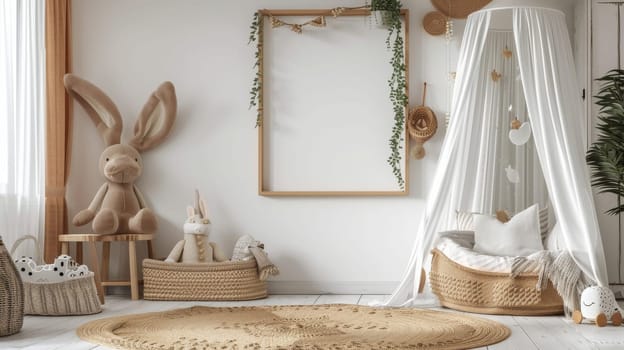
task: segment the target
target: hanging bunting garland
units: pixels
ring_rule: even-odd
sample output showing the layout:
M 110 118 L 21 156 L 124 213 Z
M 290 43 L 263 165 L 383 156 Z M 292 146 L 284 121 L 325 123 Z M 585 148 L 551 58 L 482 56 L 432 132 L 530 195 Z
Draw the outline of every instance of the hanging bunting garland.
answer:
M 316 27 L 326 27 L 326 20 L 325 16 L 318 16 L 311 20 L 307 21 L 303 23 L 292 23 L 286 22 L 272 15 L 269 15 L 272 28 L 276 28 L 284 26 L 288 26 L 293 32 L 300 34 L 303 32 L 303 27 L 308 25 Z M 356 10 L 369 8 L 366 6 L 359 6 L 357 7 L 337 7 L 330 10 L 331 15 L 335 18 L 341 15 L 348 10 Z
M 277 28 L 283 26 L 288 26 L 292 31 L 296 33 L 301 34 L 303 30 L 303 27 L 309 25 L 317 27 L 325 27 L 326 23 L 325 16 L 319 16 L 313 19 L 306 22 L 300 24 L 298 23 L 289 23 L 271 15 L 270 20 L 272 28 Z

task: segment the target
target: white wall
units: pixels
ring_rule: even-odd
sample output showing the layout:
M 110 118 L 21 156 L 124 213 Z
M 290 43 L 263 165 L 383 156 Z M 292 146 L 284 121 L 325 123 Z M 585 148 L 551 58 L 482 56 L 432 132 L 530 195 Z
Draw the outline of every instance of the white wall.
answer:
M 264 242 L 270 255 L 282 272 L 272 286 L 280 291 L 389 293 L 400 278 L 410 253 L 416 227 L 422 215 L 424 197 L 434 172 L 444 132 L 444 128 L 426 145 L 428 156 L 423 160 L 410 162 L 410 196 L 398 198 L 270 198 L 257 196 L 257 134 L 254 128 L 255 111 L 247 110 L 254 49 L 246 44 L 252 15 L 257 8 L 325 8 L 360 5 L 362 1 L 314 0 L 216 1 L 117 0 L 111 1 L 82 0 L 73 2 L 73 71 L 102 88 L 117 103 L 126 124 L 123 137 L 128 140 L 135 117 L 151 92 L 161 81 L 170 80 L 175 84 L 178 97 L 178 119 L 169 141 L 144 155 L 145 172 L 138 184 L 151 206 L 160 216 L 160 227 L 156 244 L 156 254 L 163 257 L 180 237 L 186 205 L 191 203 L 194 189 L 198 188 L 207 200 L 214 225 L 213 239 L 229 251 L 239 235 L 247 233 Z M 442 121 L 448 108 L 447 51 L 454 62 L 460 41 L 456 39 L 448 49 L 444 37 L 433 37 L 422 31 L 421 18 L 433 9 L 429 1 L 403 1 L 410 12 L 410 104 L 414 106 L 420 103 L 422 81 L 428 81 L 427 103 Z M 70 216 L 86 207 L 103 179 L 97 170 L 97 159 L 104 146 L 84 111 L 76 105 L 75 110 L 72 165 L 68 188 L 68 204 Z M 114 273 L 125 275 L 126 258 L 122 256 L 113 260 Z M 455 37 L 460 39 L 464 21 L 455 20 Z M 72 228 L 71 232 L 87 232 L 89 227 Z M 495 0 L 492 4 L 509 2 Z
M 599 1 L 593 0 L 592 9 L 592 75 L 593 79 L 601 77 L 608 71 L 617 67 L 617 14 L 615 5 L 598 4 Z M 609 282 L 618 282 L 618 227 L 617 216 L 610 216 L 602 214 L 607 210 L 616 206 L 616 200 L 615 196 L 606 194 L 595 194 L 596 204 L 601 231 L 607 262 L 609 278 Z M 594 104 L 592 122 L 595 127 L 597 121 L 598 109 Z M 594 80 L 592 95 L 597 93 L 599 86 Z M 594 126 L 593 131 L 592 139 L 596 140 L 596 130 Z M 624 8 L 622 14 L 624 20 Z M 624 51 L 621 56 L 624 58 Z M 621 46 L 624 48 L 624 42 Z

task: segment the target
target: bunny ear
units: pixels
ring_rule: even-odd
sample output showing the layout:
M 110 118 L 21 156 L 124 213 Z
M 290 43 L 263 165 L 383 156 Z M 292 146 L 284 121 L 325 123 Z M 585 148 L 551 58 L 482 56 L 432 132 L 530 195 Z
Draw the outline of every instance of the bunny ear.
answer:
M 194 217 L 195 213 L 194 208 L 190 206 L 187 206 L 187 214 L 188 218 L 190 218 Z
M 134 127 L 135 137 L 130 141 L 130 145 L 141 152 L 148 150 L 162 143 L 172 128 L 176 115 L 177 103 L 174 85 L 170 82 L 163 82 L 152 94 L 144 106 Z
M 201 216 L 200 203 L 200 195 L 198 190 L 196 188 L 195 193 L 195 203 L 194 201 L 195 208 L 195 212 Z
M 205 201 L 202 198 L 199 203 L 200 211 L 202 218 L 208 218 Z
M 108 146 L 120 143 L 120 138 L 123 124 L 120 114 L 116 106 L 108 96 L 101 90 L 91 83 L 72 74 L 66 74 L 64 77 L 64 83 L 67 93 L 81 105 L 87 113 L 95 125 L 98 131 Z

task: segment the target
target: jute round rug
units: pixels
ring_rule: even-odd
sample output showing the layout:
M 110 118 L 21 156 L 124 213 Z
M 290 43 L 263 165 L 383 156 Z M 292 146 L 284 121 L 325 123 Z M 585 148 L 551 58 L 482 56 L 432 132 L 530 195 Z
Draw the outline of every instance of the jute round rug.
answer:
M 194 307 L 169 311 L 106 318 L 90 322 L 77 329 L 78 337 L 102 345 L 123 349 L 296 349 L 332 350 L 383 349 L 462 349 L 485 346 L 502 341 L 511 334 L 508 328 L 496 322 L 463 314 L 421 309 L 375 308 L 353 305 L 313 305 L 303 306 L 231 307 L 226 308 Z

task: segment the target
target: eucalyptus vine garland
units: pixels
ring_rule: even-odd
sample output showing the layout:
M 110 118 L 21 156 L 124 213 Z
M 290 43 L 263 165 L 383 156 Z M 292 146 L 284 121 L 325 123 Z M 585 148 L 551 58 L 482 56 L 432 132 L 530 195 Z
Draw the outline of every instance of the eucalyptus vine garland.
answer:
M 256 47 L 255 58 L 255 62 L 253 67 L 256 71 L 250 92 L 250 102 L 249 109 L 256 107 L 257 111 L 256 122 L 256 127 L 262 126 L 262 95 L 261 91 L 262 89 L 262 75 L 263 73 L 261 69 L 262 55 L 262 46 L 261 37 L 263 25 L 263 15 L 259 12 L 255 12 L 250 29 L 251 29 L 248 44 L 254 43 Z
M 392 49 L 392 55 L 390 62 L 393 71 L 388 81 L 390 91 L 389 96 L 393 106 L 394 120 L 391 137 L 389 141 L 391 153 L 387 160 L 401 190 L 405 189 L 405 180 L 402 175 L 401 166 L 402 157 L 400 152 L 403 148 L 405 121 L 405 109 L 408 103 L 405 60 L 404 49 L 404 40 L 402 36 L 402 25 L 400 11 L 402 4 L 396 0 L 388 0 L 383 5 L 376 8 L 374 1 L 371 10 L 383 9 L 388 12 L 388 35 L 385 41 L 388 49 Z M 256 72 L 250 92 L 250 108 L 257 107 L 256 127 L 262 126 L 262 53 L 263 45 L 262 41 L 263 15 L 259 12 L 255 12 L 250 29 L 249 44 L 255 43 L 256 47 L 254 68 Z M 340 14 L 333 9 L 334 18 Z
M 390 90 L 390 99 L 393 105 L 394 119 L 394 124 L 389 142 L 391 150 L 391 154 L 387 160 L 390 165 L 400 188 L 404 190 L 405 182 L 401 170 L 401 161 L 402 159 L 400 151 L 403 147 L 403 134 L 405 127 L 405 108 L 408 104 L 406 76 L 406 70 L 404 50 L 404 40 L 402 36 L 402 24 L 400 16 L 400 12 L 401 4 L 397 1 L 393 1 L 393 7 L 386 9 L 389 11 L 388 35 L 386 39 L 386 44 L 388 49 L 392 48 L 392 56 L 390 62 L 393 70 L 390 78 L 388 82 Z

